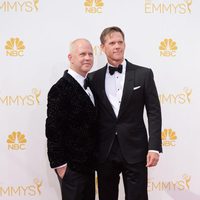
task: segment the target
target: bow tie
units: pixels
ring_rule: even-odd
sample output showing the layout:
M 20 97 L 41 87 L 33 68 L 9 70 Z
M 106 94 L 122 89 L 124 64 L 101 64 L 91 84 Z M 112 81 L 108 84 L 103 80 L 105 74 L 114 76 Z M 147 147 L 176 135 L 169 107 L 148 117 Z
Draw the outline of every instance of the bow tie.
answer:
M 119 67 L 115 67 L 109 66 L 109 71 L 110 75 L 112 75 L 117 71 L 120 73 L 122 73 L 122 65 L 117 66 Z
M 89 87 L 89 80 L 90 79 L 86 78 L 84 80 L 84 85 L 83 86 L 86 91 L 87 87 Z

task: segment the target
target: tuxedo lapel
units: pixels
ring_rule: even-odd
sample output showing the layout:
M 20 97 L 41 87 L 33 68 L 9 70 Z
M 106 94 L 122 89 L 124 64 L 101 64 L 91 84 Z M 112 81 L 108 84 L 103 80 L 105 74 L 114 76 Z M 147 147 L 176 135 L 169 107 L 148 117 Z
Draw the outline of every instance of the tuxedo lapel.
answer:
M 102 100 L 102 102 L 108 111 L 112 116 L 114 118 L 116 118 L 116 116 L 113 109 L 111 104 L 107 96 L 105 89 L 105 81 L 106 71 L 107 67 L 106 66 L 100 71 L 99 72 L 99 79 L 97 81 L 98 85 L 100 89 L 100 97 Z
M 67 80 L 68 80 L 68 81 L 72 86 L 73 84 L 74 89 L 75 87 L 77 91 L 80 91 L 78 92 L 80 97 L 82 100 L 82 101 L 86 101 L 88 105 L 92 106 L 92 107 L 96 106 L 92 103 L 92 101 L 86 92 L 76 80 L 69 74 L 68 75 L 68 71 L 67 69 L 64 73 L 63 77 Z
M 124 87 L 122 97 L 121 103 L 119 111 L 118 118 L 120 118 L 120 117 L 125 110 L 127 104 L 128 104 L 130 96 L 131 96 L 134 84 L 134 68 L 130 66 L 131 65 L 127 62 L 125 78 Z

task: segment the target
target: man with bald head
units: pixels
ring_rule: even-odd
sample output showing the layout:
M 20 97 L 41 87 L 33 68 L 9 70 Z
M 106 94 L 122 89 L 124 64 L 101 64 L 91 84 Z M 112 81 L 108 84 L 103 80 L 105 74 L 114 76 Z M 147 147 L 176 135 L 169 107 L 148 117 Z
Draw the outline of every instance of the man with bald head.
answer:
M 96 112 L 93 95 L 90 89 L 84 85 L 84 81 L 93 64 L 93 50 L 89 41 L 85 39 L 76 39 L 71 43 L 68 57 L 70 64 L 69 70 L 65 71 L 63 76 L 57 83 L 53 85 L 49 92 L 48 97 L 46 128 L 47 145 L 49 162 L 51 167 L 54 168 L 60 183 L 62 196 L 62 200 L 95 200 L 94 168 L 93 155 L 95 144 L 95 132 Z

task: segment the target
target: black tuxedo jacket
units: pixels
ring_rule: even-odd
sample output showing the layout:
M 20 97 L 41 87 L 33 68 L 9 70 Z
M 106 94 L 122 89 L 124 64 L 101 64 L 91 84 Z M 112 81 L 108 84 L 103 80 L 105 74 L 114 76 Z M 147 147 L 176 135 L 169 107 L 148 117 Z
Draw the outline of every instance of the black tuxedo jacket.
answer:
M 103 162 L 108 156 L 116 134 L 117 133 L 118 140 L 120 145 L 121 151 L 125 159 L 129 163 L 137 163 L 146 159 L 147 150 L 156 150 L 160 152 L 162 151 L 161 142 L 161 112 L 159 99 L 153 77 L 153 73 L 151 69 L 142 67 L 132 64 L 126 60 L 127 64 L 126 69 L 124 86 L 121 104 L 118 116 L 117 118 L 115 114 L 105 92 L 105 82 L 106 66 L 94 72 L 89 75 L 92 90 L 95 97 L 98 113 L 97 149 L 97 157 L 100 162 Z M 148 122 L 148 135 L 147 133 L 143 119 L 144 107 L 146 107 Z
M 89 97 L 83 89 L 75 79 L 65 71 L 64 75 L 50 90 L 48 96 L 47 114 L 46 125 L 46 135 L 47 139 L 48 155 L 51 167 L 54 168 L 62 165 L 67 163 L 69 167 L 73 170 L 85 173 L 90 172 L 93 166 L 93 156 L 95 144 L 95 131 L 96 109 L 91 101 Z

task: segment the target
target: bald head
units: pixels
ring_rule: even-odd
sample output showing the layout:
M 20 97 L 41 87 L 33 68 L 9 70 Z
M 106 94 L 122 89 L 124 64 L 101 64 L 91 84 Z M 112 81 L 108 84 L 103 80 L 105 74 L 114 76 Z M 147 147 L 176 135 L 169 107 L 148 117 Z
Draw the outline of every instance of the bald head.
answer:
M 86 39 L 82 38 L 78 39 L 77 39 L 71 42 L 70 47 L 70 53 L 68 54 L 68 58 L 70 62 L 70 68 L 72 69 L 81 75 L 85 77 L 88 72 L 89 72 L 93 65 L 93 51 L 91 43 Z
M 70 53 L 74 53 L 72 52 L 76 51 L 77 48 L 80 48 L 78 47 L 84 44 L 87 44 L 91 46 L 92 48 L 92 46 L 89 41 L 89 40 L 82 38 L 78 38 L 80 39 L 77 39 L 71 42 L 70 47 L 69 51 L 70 49 Z

